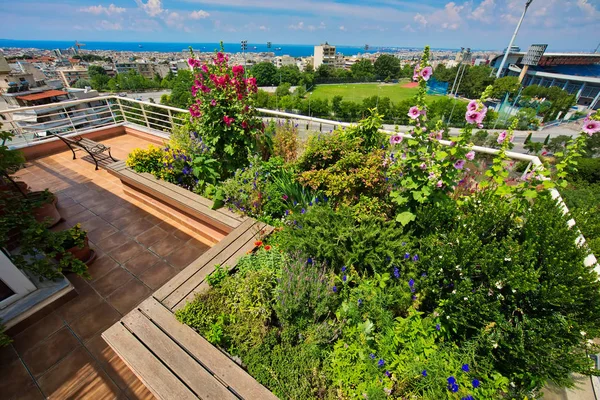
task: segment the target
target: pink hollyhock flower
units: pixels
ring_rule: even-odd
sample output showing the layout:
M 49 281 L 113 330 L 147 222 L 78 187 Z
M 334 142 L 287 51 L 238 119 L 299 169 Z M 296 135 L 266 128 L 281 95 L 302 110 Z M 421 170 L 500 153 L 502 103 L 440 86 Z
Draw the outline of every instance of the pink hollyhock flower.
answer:
M 234 118 L 233 117 L 223 116 L 223 120 L 225 124 L 229 127 L 234 122 Z
M 472 124 L 477 124 L 477 121 L 481 119 L 481 115 L 479 112 L 475 111 L 467 111 L 465 118 L 466 118 L 467 123 Z
M 479 112 L 479 116 L 476 122 L 477 122 L 478 125 L 481 125 L 487 114 L 488 109 L 485 107 Z
M 237 75 L 244 74 L 244 67 L 241 65 L 235 65 L 237 66 L 233 66 L 232 70 L 234 75 L 239 76 Z
M 472 161 L 475 157 L 475 152 L 473 151 L 469 151 L 471 152 L 468 152 L 465 156 L 467 160 Z
M 417 106 L 414 106 L 410 108 L 408 114 L 409 117 L 414 120 L 418 118 L 421 114 L 421 112 Z
M 600 132 L 600 121 L 593 120 L 589 119 L 590 120 L 587 120 L 583 127 L 583 131 L 590 136 L 598 132 Z
M 425 163 L 422 163 L 420 166 L 421 169 L 424 170 L 428 167 L 427 166 Z
M 420 75 L 425 81 L 428 81 L 432 75 L 433 74 L 433 70 L 431 66 L 428 66 L 421 70 Z
M 439 180 L 436 185 L 439 189 L 440 188 L 443 186 L 443 181 L 441 180 Z
M 500 133 L 497 139 L 497 141 L 500 145 L 505 140 L 507 136 L 507 132 L 506 131 L 502 131 L 504 132 Z
M 249 86 L 256 86 L 256 79 L 255 77 L 251 77 L 246 80 L 248 81 L 246 81 Z
M 463 169 L 465 164 L 465 160 L 462 160 L 462 159 L 455 162 L 454 167 L 459 170 L 461 170 Z
M 428 176 L 428 179 L 432 180 L 435 179 L 436 175 L 435 177 L 435 173 L 431 172 L 430 172 Z
M 205 73 L 209 73 L 209 70 L 207 65 L 205 64 L 204 63 L 201 67 L 202 71 Z
M 469 102 L 467 108 L 468 111 L 477 111 L 477 110 L 479 107 L 478 101 L 477 100 L 473 100 Z
M 213 107 L 217 105 L 217 103 L 215 99 L 212 99 L 210 103 Z
M 244 129 L 248 128 L 248 125 L 246 121 L 242 121 L 241 125 L 243 129 L 244 127 Z
M 390 143 L 391 145 L 395 145 L 401 143 L 403 139 L 403 137 L 399 135 L 392 135 L 390 138 Z
M 197 105 L 195 104 L 191 106 L 190 106 L 189 110 L 191 116 L 197 118 L 201 116 L 201 113 Z
M 511 144 L 512 142 L 513 144 L 515 136 L 513 135 L 512 135 L 509 140 Z
M 425 128 L 424 126 L 422 129 L 423 132 L 426 132 L 427 130 L 426 126 Z
M 221 63 L 225 61 L 226 61 L 226 59 L 223 53 L 219 52 L 217 54 L 216 63 Z
M 443 136 L 443 132 L 441 131 L 440 131 L 436 133 L 436 139 L 441 140 L 442 140 Z

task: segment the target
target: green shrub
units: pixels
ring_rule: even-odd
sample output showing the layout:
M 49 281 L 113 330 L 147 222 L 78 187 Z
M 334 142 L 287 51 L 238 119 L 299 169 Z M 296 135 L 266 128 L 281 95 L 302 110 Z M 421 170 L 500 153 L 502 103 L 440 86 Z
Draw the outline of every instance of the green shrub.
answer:
M 274 131 L 273 144 L 273 152 L 274 156 L 281 157 L 286 162 L 295 161 L 298 155 L 298 130 L 297 125 L 293 125 L 289 120 L 282 124 L 280 123 L 276 125 L 274 121 L 271 121 L 270 130 Z
M 600 158 L 580 158 L 576 167 L 577 170 L 570 173 L 570 178 L 575 181 L 579 180 L 583 180 L 589 183 L 600 183 Z
M 589 360 L 585 353 L 588 338 L 599 335 L 600 319 L 600 284 L 594 271 L 582 264 L 587 252 L 576 245 L 577 232 L 569 228 L 565 217 L 551 199 L 541 195 L 530 208 L 521 213 L 516 212 L 518 205 L 482 195 L 462 207 L 460 215 L 450 224 L 421 240 L 425 276 L 416 282 L 418 296 L 423 299 L 423 310 L 430 312 L 439 311 L 443 325 L 453 341 L 472 340 L 482 333 L 488 342 L 485 356 L 492 359 L 495 370 L 508 377 L 517 384 L 517 389 L 522 395 L 538 389 L 550 380 L 562 385 L 572 384 L 570 372 L 590 372 Z
M 319 260 L 327 260 L 334 269 L 339 271 L 340 267 L 354 265 L 359 271 L 390 271 L 392 264 L 397 263 L 399 267 L 406 268 L 403 262 L 405 253 L 411 252 L 407 237 L 397 226 L 396 222 L 385 222 L 372 218 L 357 222 L 354 216 L 354 212 L 351 208 L 342 206 L 335 210 L 329 205 L 320 203 L 307 209 L 305 213 L 295 213 L 287 217 L 291 227 L 278 233 L 276 240 L 284 250 L 292 252 L 299 251 Z M 413 268 L 410 264 L 407 268 Z
M 571 216 L 575 219 L 577 228 L 580 229 L 590 248 L 596 256 L 600 256 L 600 183 L 594 184 L 589 184 L 583 181 L 573 183 L 568 187 L 560 190 L 562 196 L 570 212 Z
M 164 168 L 163 161 L 163 153 L 162 149 L 153 145 L 149 145 L 148 149 L 134 149 L 128 156 L 125 164 L 139 173 L 150 173 L 157 174 Z

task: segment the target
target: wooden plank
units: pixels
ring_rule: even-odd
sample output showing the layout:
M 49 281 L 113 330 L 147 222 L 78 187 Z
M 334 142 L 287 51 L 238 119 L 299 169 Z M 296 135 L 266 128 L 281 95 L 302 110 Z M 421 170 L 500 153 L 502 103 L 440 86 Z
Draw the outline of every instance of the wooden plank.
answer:
M 127 168 L 126 162 L 124 161 L 118 161 L 110 164 L 106 167 L 109 171 L 110 172 L 112 171 L 117 172 L 126 168 Z
M 175 399 L 179 400 L 190 399 L 197 399 L 197 396 L 180 381 L 139 341 L 119 322 L 103 333 L 102 336 L 105 340 L 152 393 L 159 399 Z
M 187 280 L 170 295 L 161 302 L 168 307 L 173 308 L 177 305 L 184 299 L 193 298 L 195 288 L 199 286 L 204 280 L 214 269 L 216 265 L 225 263 L 232 255 L 238 252 L 240 248 L 246 245 L 248 241 L 257 237 L 259 232 L 266 225 L 257 223 L 241 235 L 233 242 L 229 245 L 205 266 Z
M 150 180 L 155 181 L 159 185 L 163 187 L 167 190 L 175 192 L 183 196 L 188 198 L 193 201 L 200 203 L 212 210 L 213 201 L 202 196 L 192 192 L 186 189 L 165 181 L 158 179 L 152 175 L 148 173 L 139 173 L 143 176 Z M 220 213 L 228 217 L 241 221 L 246 218 L 224 208 L 220 208 L 212 211 Z
M 146 316 L 136 309 L 122 319 L 122 323 L 158 357 L 172 372 L 191 389 L 196 395 L 204 400 L 215 399 L 237 400 L 236 396 L 230 391 L 200 364 L 166 334 L 149 320 Z M 179 324 L 173 316 L 171 324 Z M 172 330 L 173 326 L 167 326 L 163 329 Z
M 231 271 L 236 266 L 240 258 L 256 247 L 254 243 L 261 237 L 258 230 L 253 237 L 251 237 L 244 243 L 232 254 L 225 260 L 214 264 L 219 264 Z M 210 274 L 209 269 L 205 268 L 207 273 L 197 286 L 191 290 L 189 293 L 171 308 L 175 311 L 181 309 L 189 302 L 193 300 L 197 294 L 209 288 L 209 286 L 205 279 Z M 262 229 L 265 231 L 265 234 L 269 234 L 274 228 L 269 225 Z
M 274 400 L 278 398 L 258 382 L 228 357 L 191 328 L 176 321 L 172 313 L 154 299 L 150 298 L 140 304 L 139 309 L 183 348 L 199 362 L 210 372 L 217 377 L 239 396 L 244 399 Z
M 227 247 L 237 239 L 241 235 L 255 225 L 256 221 L 249 218 L 238 227 L 230 233 L 222 240 L 214 246 L 209 249 L 201 256 L 155 292 L 153 296 L 160 301 L 162 301 L 193 276 L 199 270 L 209 263 Z
M 136 187 L 158 198 L 163 201 L 171 201 L 177 203 L 177 207 L 191 214 L 198 213 L 211 224 L 221 228 L 230 229 L 234 228 L 240 225 L 241 221 L 226 215 L 219 213 L 214 210 L 175 192 L 165 190 L 165 188 L 158 184 L 156 179 L 151 179 L 141 176 L 129 169 L 120 170 L 121 179 L 129 180 Z M 139 187 L 140 184 L 144 186 L 143 188 Z

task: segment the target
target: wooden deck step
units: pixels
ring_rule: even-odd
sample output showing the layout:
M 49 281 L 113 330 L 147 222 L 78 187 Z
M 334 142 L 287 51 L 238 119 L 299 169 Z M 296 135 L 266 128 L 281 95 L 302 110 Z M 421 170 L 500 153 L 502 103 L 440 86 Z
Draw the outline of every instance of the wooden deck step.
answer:
M 260 384 L 226 355 L 212 345 L 191 328 L 178 322 L 170 310 L 162 305 L 155 298 L 149 298 L 115 325 L 102 334 L 107 342 L 157 398 L 179 400 L 191 398 L 212 399 L 260 399 L 271 400 L 277 398 Z

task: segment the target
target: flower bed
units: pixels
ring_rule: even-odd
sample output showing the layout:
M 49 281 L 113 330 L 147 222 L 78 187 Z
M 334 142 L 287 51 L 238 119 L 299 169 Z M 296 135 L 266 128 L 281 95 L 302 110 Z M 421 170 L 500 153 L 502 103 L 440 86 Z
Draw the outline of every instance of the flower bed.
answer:
M 555 185 L 566 186 L 566 177 L 587 137 L 598 132 L 594 116 L 586 121 L 585 133 L 569 144 L 554 165 L 530 170 L 523 179 L 514 179 L 506 151 L 511 146 L 512 130 L 496 137 L 501 150 L 488 170 L 472 150 L 472 131 L 485 117 L 487 92 L 468 106 L 465 129 L 450 147 L 442 145 L 443 125 L 430 129 L 424 98 L 427 79 L 431 76 L 427 49 L 414 74 L 420 91 L 409 114 L 414 126 L 410 133 L 388 137 L 380 133 L 381 117 L 375 112 L 356 126 L 310 137 L 299 155 L 292 125 L 266 127 L 257 123 L 251 107 L 253 82 L 240 67 L 229 68 L 225 56 L 218 54 L 210 67 L 190 60 L 196 71 L 191 123 L 186 129 L 174 133 L 168 148 L 135 153 L 127 162 L 133 167 L 213 197 L 215 203 L 279 226 L 275 233 L 256 245 L 260 248 L 240 260 L 233 275 L 219 268 L 207 279 L 211 288 L 178 312 L 177 317 L 213 343 L 240 359 L 251 375 L 281 398 L 404 398 L 449 399 L 534 398 L 548 381 L 567 387 L 572 384 L 571 373 L 591 374 L 593 366 L 587 354 L 596 350 L 591 340 L 600 334 L 600 284 L 593 267 L 583 264 L 590 250 L 576 244 L 579 233 L 567 224 L 568 219 L 549 192 Z

